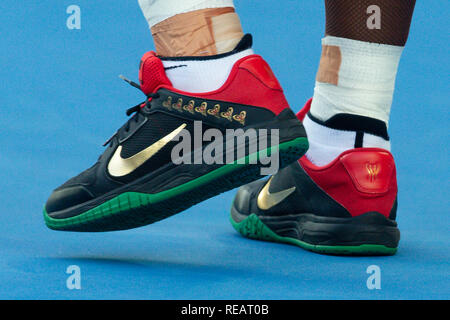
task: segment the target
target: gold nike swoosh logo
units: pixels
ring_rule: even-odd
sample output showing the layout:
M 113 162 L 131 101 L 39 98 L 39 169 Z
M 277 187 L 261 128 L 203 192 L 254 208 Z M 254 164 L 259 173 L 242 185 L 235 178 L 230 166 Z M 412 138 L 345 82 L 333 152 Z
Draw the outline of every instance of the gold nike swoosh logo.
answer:
M 111 176 L 118 177 L 124 176 L 131 173 L 152 157 L 168 143 L 176 137 L 186 126 L 186 124 L 183 124 L 170 133 L 143 150 L 128 158 L 122 158 L 121 156 L 122 146 L 120 145 L 116 150 L 108 165 L 108 170 Z
M 278 204 L 286 198 L 292 193 L 294 192 L 296 188 L 295 186 L 278 192 L 272 193 L 269 192 L 269 189 L 271 181 L 273 177 L 271 177 L 263 188 L 260 192 L 257 199 L 257 206 L 262 210 L 267 210 L 273 207 Z

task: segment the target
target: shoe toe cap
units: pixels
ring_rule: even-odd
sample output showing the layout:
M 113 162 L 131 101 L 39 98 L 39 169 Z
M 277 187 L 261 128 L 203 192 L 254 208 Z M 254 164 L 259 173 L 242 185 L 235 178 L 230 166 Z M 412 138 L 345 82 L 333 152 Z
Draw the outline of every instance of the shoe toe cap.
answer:
M 65 188 L 56 189 L 50 196 L 46 203 L 45 208 L 47 214 L 51 215 L 56 212 L 81 204 L 90 200 L 94 198 L 91 194 L 85 187 L 81 186 L 73 186 Z
M 235 197 L 233 205 L 234 209 L 241 214 L 247 215 L 251 213 L 252 203 L 256 198 L 258 192 L 261 188 L 265 181 L 263 180 L 259 180 L 243 186 L 239 188 Z

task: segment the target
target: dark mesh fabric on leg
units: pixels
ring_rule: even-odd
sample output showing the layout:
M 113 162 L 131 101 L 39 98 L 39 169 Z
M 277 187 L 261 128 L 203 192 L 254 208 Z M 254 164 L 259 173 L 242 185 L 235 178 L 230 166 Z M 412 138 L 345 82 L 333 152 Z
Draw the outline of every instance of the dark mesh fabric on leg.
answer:
M 409 29 L 415 4 L 415 0 L 325 0 L 326 14 L 326 35 L 339 37 L 368 42 L 401 46 L 404 46 L 408 37 Z M 380 14 L 381 22 L 380 29 L 369 29 L 366 22 L 373 13 L 367 13 L 367 8 L 372 5 L 377 5 L 380 9 Z

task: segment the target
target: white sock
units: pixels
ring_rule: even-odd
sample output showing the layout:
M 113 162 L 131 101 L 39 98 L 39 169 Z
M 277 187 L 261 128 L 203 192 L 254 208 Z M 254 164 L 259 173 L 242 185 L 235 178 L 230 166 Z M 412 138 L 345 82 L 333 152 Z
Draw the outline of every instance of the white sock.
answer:
M 166 74 L 171 81 L 173 86 L 177 89 L 193 93 L 200 93 L 212 91 L 220 88 L 226 82 L 234 64 L 240 59 L 253 53 L 253 49 L 246 49 L 235 53 L 223 56 L 219 55 L 219 58 L 214 58 L 214 56 L 206 57 L 198 57 L 188 60 L 177 58 L 163 58 L 161 59 L 166 70 Z
M 337 69 L 336 73 L 336 83 L 320 82 L 319 75 L 315 85 L 314 96 L 310 112 L 315 116 L 324 121 L 339 113 L 356 114 L 381 120 L 388 123 L 398 66 L 403 47 L 366 42 L 329 36 L 327 36 L 321 40 L 323 48 L 328 47 L 337 48 L 338 56 L 334 55 L 333 59 L 330 63 L 335 64 L 333 69 Z M 340 59 L 340 63 L 335 61 Z
M 342 114 L 361 116 L 384 122 L 387 129 L 398 66 L 403 47 L 366 42 L 329 36 L 322 39 L 323 49 L 321 63 L 316 81 L 313 100 L 310 111 L 311 115 L 322 123 L 312 120 L 309 116 L 305 117 L 304 123 L 310 143 L 310 147 L 306 157 L 317 165 L 324 165 L 335 159 L 340 153 L 356 147 L 357 132 L 349 130 L 339 130 L 328 127 L 323 123 L 335 116 Z M 359 139 L 363 141 L 358 147 L 376 147 L 390 150 L 390 143 L 386 136 L 382 137 L 359 130 Z M 324 59 L 324 55 L 328 55 L 328 60 Z M 320 72 L 322 67 L 327 72 Z M 326 60 L 324 64 L 322 60 Z
M 362 144 L 357 147 L 374 148 L 381 148 L 390 151 L 390 141 L 379 136 L 368 133 L 333 129 L 315 122 L 309 115 L 306 115 L 303 121 L 303 124 L 307 133 L 309 144 L 309 148 L 305 156 L 314 164 L 318 166 L 322 166 L 331 162 L 343 152 L 347 150 L 355 148 L 355 144 L 357 140 L 357 136 L 359 133 Z

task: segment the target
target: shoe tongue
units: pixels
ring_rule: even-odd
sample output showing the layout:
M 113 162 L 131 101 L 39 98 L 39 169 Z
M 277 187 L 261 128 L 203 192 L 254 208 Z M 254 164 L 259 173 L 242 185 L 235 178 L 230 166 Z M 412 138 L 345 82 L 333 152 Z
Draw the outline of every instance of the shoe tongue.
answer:
M 143 55 L 140 63 L 139 72 L 139 79 L 142 91 L 147 95 L 154 92 L 157 87 L 161 85 L 172 85 L 165 72 L 164 67 L 162 62 L 156 55 L 155 51 L 149 51 Z

